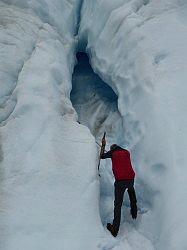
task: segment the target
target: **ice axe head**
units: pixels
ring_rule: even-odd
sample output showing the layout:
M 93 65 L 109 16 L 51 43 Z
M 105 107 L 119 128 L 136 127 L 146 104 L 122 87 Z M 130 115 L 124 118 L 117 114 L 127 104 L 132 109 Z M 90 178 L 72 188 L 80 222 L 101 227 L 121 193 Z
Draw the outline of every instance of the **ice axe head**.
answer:
M 106 133 L 105 131 L 102 139 L 105 139 L 106 135 Z

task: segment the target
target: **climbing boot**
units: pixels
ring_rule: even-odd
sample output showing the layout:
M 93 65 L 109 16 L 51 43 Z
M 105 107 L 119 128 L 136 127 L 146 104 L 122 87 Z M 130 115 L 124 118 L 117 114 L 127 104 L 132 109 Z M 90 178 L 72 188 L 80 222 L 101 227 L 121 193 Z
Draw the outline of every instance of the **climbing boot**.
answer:
M 137 206 L 135 203 L 132 207 L 131 205 L 131 210 L 130 210 L 132 218 L 135 219 L 137 218 Z
M 117 235 L 117 233 L 114 227 L 111 223 L 107 223 L 107 228 L 111 233 L 115 238 Z

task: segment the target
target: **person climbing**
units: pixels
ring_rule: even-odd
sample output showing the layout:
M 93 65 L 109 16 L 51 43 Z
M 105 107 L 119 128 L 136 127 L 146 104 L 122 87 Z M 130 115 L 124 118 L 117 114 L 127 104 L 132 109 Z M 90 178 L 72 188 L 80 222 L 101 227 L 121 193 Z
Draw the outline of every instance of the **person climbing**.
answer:
M 137 202 L 136 195 L 134 187 L 134 183 L 135 173 L 132 166 L 131 162 L 130 153 L 128 150 L 122 148 L 116 144 L 111 145 L 110 147 L 110 151 L 109 151 L 105 153 L 105 149 L 106 141 L 104 137 L 102 140 L 102 144 L 103 146 L 101 150 L 100 157 L 102 159 L 111 158 L 112 162 L 112 168 L 115 179 L 114 188 L 115 197 L 114 204 L 114 215 L 113 224 L 109 223 L 107 224 L 107 228 L 111 233 L 114 237 L 116 237 L 118 233 L 120 225 L 121 217 L 121 209 L 123 201 L 123 197 L 126 189 L 127 189 L 129 197 L 131 210 L 130 208 L 130 210 L 132 218 L 135 219 L 137 218 Z

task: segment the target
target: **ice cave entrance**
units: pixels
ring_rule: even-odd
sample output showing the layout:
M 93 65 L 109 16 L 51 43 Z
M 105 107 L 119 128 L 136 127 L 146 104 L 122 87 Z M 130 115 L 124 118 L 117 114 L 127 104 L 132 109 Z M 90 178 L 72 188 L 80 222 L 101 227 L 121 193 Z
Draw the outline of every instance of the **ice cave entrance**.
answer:
M 116 137 L 116 141 L 117 139 L 116 133 L 119 128 L 119 122 L 120 116 L 118 111 L 117 102 L 118 97 L 117 96 L 110 86 L 105 83 L 93 70 L 89 62 L 89 59 L 86 53 L 82 52 L 78 52 L 76 56 L 77 56 L 77 64 L 74 69 L 74 72 L 72 78 L 72 89 L 70 98 L 75 109 L 77 111 L 79 122 L 84 125 L 88 127 L 97 140 L 99 139 L 104 131 L 108 132 L 107 135 L 111 137 Z

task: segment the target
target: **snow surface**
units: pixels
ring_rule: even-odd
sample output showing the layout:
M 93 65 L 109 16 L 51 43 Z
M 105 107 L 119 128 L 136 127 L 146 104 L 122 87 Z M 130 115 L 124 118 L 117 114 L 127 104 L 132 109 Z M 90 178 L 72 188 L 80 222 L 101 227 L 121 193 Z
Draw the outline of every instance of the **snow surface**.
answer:
M 187 175 L 185 157 L 187 150 L 186 135 L 187 119 L 185 115 L 187 104 L 186 66 L 187 50 L 187 4 L 185 0 L 89 0 L 85 1 L 73 0 L 2 0 L 0 4 L 0 250 L 52 250 L 78 250 L 89 249 L 112 250 L 131 249 L 183 250 L 187 248 L 185 214 L 187 206 L 186 195 L 186 179 Z M 102 161 L 100 168 L 101 179 L 97 175 L 98 153 L 99 148 L 94 142 L 99 140 L 106 129 L 108 148 L 109 144 L 115 142 L 130 149 L 137 174 L 136 184 L 139 212 L 136 223 L 130 217 L 128 200 L 124 202 L 122 223 L 119 235 L 115 240 L 106 230 L 105 223 L 112 219 L 113 207 L 113 179 L 110 160 Z M 88 64 L 73 73 L 77 51 L 87 51 L 91 65 L 98 77 L 92 71 Z M 73 90 L 71 96 L 73 107 L 70 98 L 73 75 Z M 105 84 L 109 85 L 115 93 L 111 92 Z M 86 102 L 80 105 L 80 100 Z

